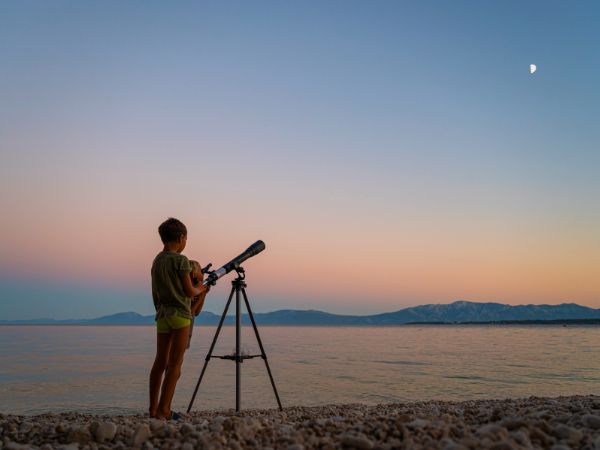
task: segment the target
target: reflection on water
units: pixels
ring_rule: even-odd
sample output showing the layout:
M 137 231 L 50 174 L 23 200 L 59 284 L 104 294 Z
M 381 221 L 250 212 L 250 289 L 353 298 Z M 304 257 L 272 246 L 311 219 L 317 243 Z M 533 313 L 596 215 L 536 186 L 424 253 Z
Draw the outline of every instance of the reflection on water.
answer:
M 571 395 L 597 393 L 600 386 L 600 327 L 526 326 L 419 326 L 396 327 L 261 327 L 260 332 L 283 405 L 316 405 L 330 403 L 373 403 L 436 399 L 458 400 L 480 398 Z M 147 409 L 147 380 L 155 349 L 155 328 L 150 326 L 0 326 L 0 412 L 29 414 L 52 411 L 76 410 L 94 413 L 141 413 Z M 228 409 L 235 405 L 235 369 L 232 361 L 213 359 L 209 364 L 195 404 L 198 409 Z M 174 401 L 174 408 L 185 411 L 215 330 L 211 327 L 195 329 L 191 350 L 187 353 Z M 275 407 L 276 403 L 263 362 L 260 358 L 245 361 L 242 367 L 242 407 Z M 235 347 L 234 327 L 224 327 L 214 354 L 229 354 Z M 259 353 L 251 328 L 245 328 L 242 335 L 243 349 L 253 353 Z

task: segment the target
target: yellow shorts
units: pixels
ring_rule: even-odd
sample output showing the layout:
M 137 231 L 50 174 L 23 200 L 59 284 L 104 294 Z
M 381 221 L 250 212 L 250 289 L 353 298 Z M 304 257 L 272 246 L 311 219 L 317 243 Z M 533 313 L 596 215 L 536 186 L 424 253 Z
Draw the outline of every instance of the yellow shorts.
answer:
M 157 333 L 170 333 L 171 331 L 180 329 L 191 325 L 191 319 L 182 317 L 175 315 L 171 315 L 173 316 L 159 318 L 156 322 L 157 329 Z

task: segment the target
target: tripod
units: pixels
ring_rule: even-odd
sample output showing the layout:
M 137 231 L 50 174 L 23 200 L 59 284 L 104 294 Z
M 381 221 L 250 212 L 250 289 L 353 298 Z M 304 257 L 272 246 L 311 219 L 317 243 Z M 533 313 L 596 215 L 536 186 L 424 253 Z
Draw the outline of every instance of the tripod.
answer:
M 236 412 L 240 412 L 241 376 L 241 365 L 244 359 L 248 359 L 260 357 L 264 360 L 273 390 L 280 410 L 282 410 L 282 406 L 280 400 L 262 343 L 245 290 L 246 286 L 245 277 L 245 271 L 240 265 L 235 267 L 238 277 L 232 281 L 232 288 L 226 305 L 208 353 L 205 359 L 203 367 L 187 410 L 188 414 L 190 412 L 208 364 L 209 360 L 213 358 L 225 359 L 235 361 L 236 365 Z M 236 302 L 236 346 L 234 355 L 212 355 L 213 351 L 232 299 L 235 291 Z M 261 353 L 254 355 L 243 355 L 240 353 L 241 333 L 241 321 L 240 292 L 243 296 L 245 303 L 260 349 Z

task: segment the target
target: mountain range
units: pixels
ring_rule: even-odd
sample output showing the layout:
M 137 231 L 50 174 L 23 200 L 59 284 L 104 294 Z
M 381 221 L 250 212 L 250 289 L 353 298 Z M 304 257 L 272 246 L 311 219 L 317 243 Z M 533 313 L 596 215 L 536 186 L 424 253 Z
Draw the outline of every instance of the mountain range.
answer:
M 449 304 L 430 304 L 406 308 L 393 312 L 363 316 L 334 314 L 315 310 L 281 310 L 265 313 L 255 313 L 254 317 L 258 325 L 359 325 L 380 326 L 399 325 L 415 323 L 495 323 L 555 321 L 574 321 L 600 323 L 600 310 L 571 303 L 565 303 L 557 305 L 519 305 L 515 306 L 497 303 L 486 303 L 463 301 L 456 301 Z M 65 325 L 148 325 L 154 323 L 154 315 L 144 316 L 134 312 L 124 312 L 92 319 L 68 320 L 42 319 L 22 320 L 0 320 L 0 325 L 34 324 Z M 217 325 L 221 316 L 210 312 L 202 312 L 196 319 L 196 324 L 205 325 Z M 235 324 L 235 316 L 226 316 L 225 325 Z M 250 324 L 248 317 L 245 313 L 242 317 L 242 324 Z

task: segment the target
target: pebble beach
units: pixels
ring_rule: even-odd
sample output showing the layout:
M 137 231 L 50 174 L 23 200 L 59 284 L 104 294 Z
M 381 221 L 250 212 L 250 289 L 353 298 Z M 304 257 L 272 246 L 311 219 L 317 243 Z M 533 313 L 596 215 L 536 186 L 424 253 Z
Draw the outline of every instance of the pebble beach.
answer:
M 75 413 L 47 414 L 32 416 L 0 414 L 0 449 L 82 450 L 139 448 L 144 449 L 276 449 L 293 450 L 316 449 L 433 449 L 454 450 L 477 449 L 503 450 L 520 449 L 600 449 L 600 396 L 573 396 L 572 397 L 481 400 L 458 402 L 435 401 L 385 404 L 371 406 L 356 404 L 307 407 L 287 407 L 282 411 L 275 409 L 249 409 L 237 414 L 233 411 L 195 411 L 178 421 L 151 420 L 147 415 L 105 416 Z

